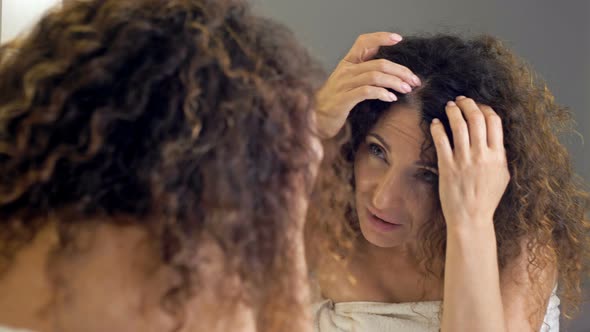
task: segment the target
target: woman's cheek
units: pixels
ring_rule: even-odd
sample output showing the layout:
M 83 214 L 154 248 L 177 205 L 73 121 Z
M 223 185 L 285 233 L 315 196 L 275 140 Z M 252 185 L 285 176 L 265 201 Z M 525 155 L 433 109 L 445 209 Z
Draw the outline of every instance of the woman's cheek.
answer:
M 356 184 L 356 188 L 362 188 L 366 183 L 370 182 L 370 178 L 374 175 L 374 166 L 372 167 L 367 159 L 367 155 L 360 150 L 356 158 L 354 166 L 354 172 Z

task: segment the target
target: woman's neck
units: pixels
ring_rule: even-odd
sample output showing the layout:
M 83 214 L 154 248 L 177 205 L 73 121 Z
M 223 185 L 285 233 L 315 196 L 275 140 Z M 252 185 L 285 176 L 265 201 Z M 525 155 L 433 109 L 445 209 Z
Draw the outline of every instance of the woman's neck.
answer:
M 76 234 L 78 252 L 55 256 L 59 241 L 56 225 L 48 225 L 37 234 L 34 239 L 16 253 L 6 271 L 0 274 L 0 326 L 37 331 L 162 331 L 175 330 L 179 322 L 183 323 L 181 331 L 205 330 L 214 332 L 229 331 L 251 332 L 256 331 L 255 311 L 244 304 L 235 305 L 230 312 L 217 310 L 222 304 L 226 304 L 217 291 L 223 287 L 244 287 L 239 283 L 227 284 L 230 279 L 223 275 L 224 253 L 211 241 L 211 245 L 205 245 L 206 239 L 199 241 L 201 259 L 196 259 L 203 273 L 202 278 L 209 285 L 200 289 L 198 294 L 176 308 L 185 317 L 177 317 L 163 307 L 162 298 L 182 282 L 178 271 L 154 259 L 158 256 L 153 247 L 153 241 L 144 229 L 134 226 L 117 226 L 106 223 L 99 223 L 79 230 Z M 211 311 L 210 315 L 202 314 Z
M 380 267 L 385 265 L 390 267 L 408 269 L 417 269 L 420 264 L 417 255 L 416 245 L 410 243 L 397 246 L 384 248 L 376 246 L 367 241 L 363 236 L 355 242 L 356 249 L 354 251 L 356 258 L 366 262 L 370 266 L 376 266 Z
M 17 328 L 41 331 L 51 330 L 52 322 L 52 315 L 47 312 L 52 300 L 51 284 L 46 272 L 50 251 L 54 248 L 58 241 L 54 227 L 48 226 L 42 230 L 36 235 L 31 243 L 20 249 L 10 261 L 7 270 L 0 275 L 0 319 L 0 325 Z

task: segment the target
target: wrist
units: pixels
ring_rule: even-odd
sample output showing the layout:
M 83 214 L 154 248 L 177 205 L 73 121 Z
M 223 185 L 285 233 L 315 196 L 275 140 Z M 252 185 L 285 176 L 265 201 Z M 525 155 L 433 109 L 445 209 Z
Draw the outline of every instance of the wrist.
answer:
M 450 222 L 447 221 L 447 232 L 448 234 L 462 237 L 466 236 L 471 237 L 475 235 L 482 234 L 488 234 L 490 233 L 495 234 L 493 218 L 489 217 L 476 217 L 472 218 L 457 218 Z
M 492 223 L 488 223 L 482 225 L 463 227 L 451 227 L 447 229 L 447 255 L 453 253 L 465 261 L 475 262 L 479 269 L 483 268 L 481 264 L 488 266 L 488 263 L 497 259 L 497 241 L 495 231 Z

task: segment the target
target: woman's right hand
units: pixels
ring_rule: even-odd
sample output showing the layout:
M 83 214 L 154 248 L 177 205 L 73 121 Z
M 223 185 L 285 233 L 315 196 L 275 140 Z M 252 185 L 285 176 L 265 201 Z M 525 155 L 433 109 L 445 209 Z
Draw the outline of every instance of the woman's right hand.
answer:
M 403 39 L 399 35 L 386 32 L 377 32 L 359 36 L 347 55 L 340 62 L 323 86 L 316 94 L 316 106 L 317 123 L 320 135 L 325 139 L 335 136 L 344 125 L 350 111 L 360 102 L 370 99 L 377 99 L 387 102 L 393 102 L 397 100 L 397 96 L 386 89 L 388 88 L 401 93 L 411 92 L 413 88 L 421 85 L 420 79 L 408 68 L 384 59 L 371 60 L 382 46 L 391 46 L 398 43 Z

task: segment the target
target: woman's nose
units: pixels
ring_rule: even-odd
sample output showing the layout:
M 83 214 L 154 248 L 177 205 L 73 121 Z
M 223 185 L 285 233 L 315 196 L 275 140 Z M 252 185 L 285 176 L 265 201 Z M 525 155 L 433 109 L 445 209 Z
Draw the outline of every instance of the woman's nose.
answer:
M 385 209 L 395 201 L 398 197 L 401 191 L 399 179 L 400 177 L 393 171 L 388 171 L 383 177 L 379 179 L 375 187 L 372 197 L 372 203 L 374 207 L 381 210 Z

